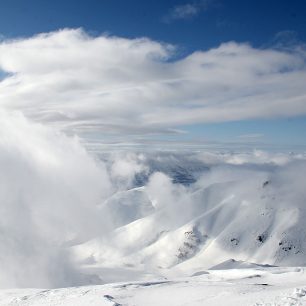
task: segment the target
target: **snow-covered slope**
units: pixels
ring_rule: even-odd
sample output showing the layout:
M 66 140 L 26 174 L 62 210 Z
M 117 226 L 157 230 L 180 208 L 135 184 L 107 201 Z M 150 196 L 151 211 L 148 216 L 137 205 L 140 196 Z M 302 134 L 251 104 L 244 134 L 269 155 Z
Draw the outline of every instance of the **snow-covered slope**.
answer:
M 269 306 L 273 305 L 282 306 L 306 305 L 306 274 L 304 268 L 276 268 L 259 267 L 255 268 L 226 270 L 203 271 L 197 275 L 189 277 L 172 279 L 159 279 L 148 281 L 109 284 L 101 286 L 89 286 L 46 290 L 38 289 L 20 289 L 0 290 L 0 305 L 11 306 L 15 305 L 26 306 L 82 306 L 86 305 L 101 306 L 167 306 L 171 305 L 180 306 L 198 306 L 202 305 L 215 306 L 235 306 L 240 305 L 251 306 Z
M 27 152 L 25 143 L 13 141 L 10 147 L 0 159 L 4 171 L 1 176 L 0 197 L 3 205 L 0 216 L 0 267 L 0 288 L 53 288 L 83 285 L 101 285 L 110 283 L 139 281 L 145 284 L 151 284 L 151 280 L 168 281 L 166 290 L 180 290 L 181 286 L 175 287 L 178 282 L 184 286 L 185 282 L 177 279 L 194 276 L 187 284 L 193 284 L 196 276 L 215 275 L 220 269 L 239 268 L 255 269 L 269 266 L 305 266 L 306 238 L 305 223 L 306 211 L 306 198 L 305 177 L 306 169 L 305 154 L 235 153 L 149 153 L 133 153 L 122 156 L 104 155 L 102 159 L 93 159 L 77 142 L 72 144 L 73 150 L 68 151 L 66 147 L 67 139 L 55 137 L 61 150 L 48 146 L 49 132 L 45 131 L 42 135 L 36 133 L 31 141 L 41 140 L 43 145 L 31 146 Z M 62 288 L 57 291 L 33 291 L 33 298 L 29 290 L 15 304 L 26 303 L 47 295 L 47 300 L 65 292 Z M 124 300 L 113 302 L 111 298 L 101 299 L 100 293 L 92 299 L 98 303 L 125 303 Z M 11 297 L 13 302 L 22 291 L 14 291 L 3 296 L 3 301 Z M 14 151 L 23 152 L 23 163 L 16 163 Z M 146 288 L 159 288 L 162 284 L 139 286 Z M 46 152 L 50 158 L 45 160 L 39 152 Z M 83 289 L 76 289 L 76 297 L 84 293 Z M 67 289 L 69 297 L 74 296 L 74 290 Z M 99 287 L 91 287 L 88 292 L 94 292 Z
M 266 282 L 276 284 L 285 280 L 279 273 L 286 271 L 287 278 L 296 270 L 270 270 L 266 265 L 285 266 L 305 266 L 306 238 L 306 190 L 305 185 L 306 153 L 228 152 L 179 151 L 173 152 L 107 152 L 91 155 L 82 145 L 78 139 L 66 136 L 53 129 L 29 121 L 19 114 L 0 113 L 0 255 L 0 288 L 54 288 L 84 285 L 99 285 L 120 281 L 125 284 L 108 286 L 74 289 L 2 291 L 0 301 L 3 305 L 61 304 L 64 298 L 74 299 L 73 305 L 107 303 L 111 305 L 132 304 L 148 305 L 147 300 L 157 303 L 156 297 L 162 295 L 161 304 L 176 305 L 181 303 L 178 292 L 196 296 L 184 301 L 195 305 L 202 302 L 218 294 L 218 288 L 222 287 L 226 293 L 231 279 L 248 275 L 246 269 L 257 270 L 262 268 L 267 279 L 261 284 L 247 284 L 246 292 L 252 293 L 251 288 L 261 288 Z M 218 283 L 219 270 L 234 268 L 240 273 L 224 272 L 221 277 L 228 283 Z M 215 285 L 204 299 L 202 290 L 203 284 L 210 286 L 212 280 Z M 301 286 L 299 282 L 288 287 L 286 283 L 278 288 L 291 289 Z M 304 291 L 297 291 L 296 295 L 303 297 Z M 126 288 L 135 290 L 124 295 Z M 299 275 L 299 280 L 304 280 L 303 276 Z M 239 290 L 233 285 L 230 289 Z M 222 293 L 223 300 L 228 296 Z
M 79 262 L 83 263 L 83 268 L 92 271 L 102 271 L 106 268 L 148 274 L 168 276 L 182 276 L 194 273 L 200 269 L 207 269 L 230 259 L 263 264 L 289 266 L 306 265 L 306 229 L 304 225 L 306 218 L 306 193 L 297 178 L 305 165 L 299 162 L 298 167 L 294 164 L 284 171 L 279 169 L 272 171 L 251 170 L 242 168 L 237 172 L 230 167 L 230 175 L 223 170 L 223 178 L 204 178 L 193 185 L 188 187 L 172 183 L 164 174 L 156 173 L 145 187 L 117 193 L 101 205 L 100 209 L 115 210 L 110 216 L 114 218 L 113 223 L 119 225 L 108 233 L 72 248 L 72 252 Z M 101 278 L 108 281 L 102 273 Z

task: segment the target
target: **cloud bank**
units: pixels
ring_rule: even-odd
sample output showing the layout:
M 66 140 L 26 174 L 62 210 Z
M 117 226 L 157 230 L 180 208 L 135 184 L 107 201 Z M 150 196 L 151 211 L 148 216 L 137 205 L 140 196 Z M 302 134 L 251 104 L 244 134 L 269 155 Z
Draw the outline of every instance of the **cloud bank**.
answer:
M 0 70 L 5 71 L 4 78 L 0 83 L 0 107 L 9 110 L 19 110 L 27 117 L 36 121 L 56 126 L 69 133 L 76 133 L 84 137 L 92 137 L 101 132 L 112 134 L 157 134 L 175 132 L 173 128 L 189 124 L 265 118 L 289 117 L 306 114 L 306 67 L 305 63 L 306 53 L 302 46 L 296 46 L 290 50 L 258 49 L 246 44 L 229 42 L 212 49 L 204 51 L 197 51 L 177 60 L 175 47 L 145 38 L 135 39 L 127 39 L 102 35 L 95 37 L 89 35 L 80 29 L 65 29 L 56 32 L 46 33 L 23 39 L 1 41 L 0 47 Z

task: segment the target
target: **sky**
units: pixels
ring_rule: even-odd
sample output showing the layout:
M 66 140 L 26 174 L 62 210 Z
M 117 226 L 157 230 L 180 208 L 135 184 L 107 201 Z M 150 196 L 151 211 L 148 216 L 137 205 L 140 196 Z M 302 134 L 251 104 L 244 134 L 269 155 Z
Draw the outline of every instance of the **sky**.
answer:
M 125 143 L 147 143 L 151 142 L 244 145 L 254 148 L 261 147 L 285 147 L 293 150 L 306 147 L 306 26 L 306 2 L 301 0 L 266 1 L 218 0 L 155 1 L 93 0 L 81 1 L 59 0 L 1 0 L 0 8 L 0 111 L 18 111 L 31 120 L 54 126 L 69 134 L 77 134 L 88 142 Z

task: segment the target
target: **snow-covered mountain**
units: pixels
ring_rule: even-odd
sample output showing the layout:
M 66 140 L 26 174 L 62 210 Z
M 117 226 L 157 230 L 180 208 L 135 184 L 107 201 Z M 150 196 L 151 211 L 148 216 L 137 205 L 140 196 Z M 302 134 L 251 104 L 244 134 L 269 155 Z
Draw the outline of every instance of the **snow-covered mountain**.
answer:
M 28 121 L 23 116 L 13 115 L 2 116 L 0 122 L 0 199 L 1 203 L 0 224 L 0 288 L 59 288 L 82 285 L 93 285 L 121 282 L 128 285 L 135 281 L 143 284 L 137 287 L 159 288 L 166 281 L 164 290 L 169 291 L 178 279 L 187 278 L 188 284 L 194 284 L 190 277 L 214 278 L 208 270 L 213 267 L 215 271 L 232 268 L 263 269 L 264 273 L 274 266 L 279 266 L 305 266 L 306 238 L 305 226 L 306 208 L 306 190 L 305 186 L 306 158 L 305 153 L 229 152 L 178 151 L 172 152 L 145 152 L 125 151 L 90 154 L 78 140 Z M 40 291 L 27 291 L 0 291 L 0 303 L 7 305 L 43 305 L 37 297 L 46 296 L 46 305 L 52 305 L 49 294 L 61 294 L 66 291 Z M 98 292 L 101 303 L 130 305 L 115 292 L 116 299 L 112 300 L 113 293 L 105 292 L 103 301 L 99 287 L 90 287 L 88 292 Z M 74 292 L 87 295 L 83 289 L 66 289 L 70 299 Z M 295 283 L 289 289 L 300 288 L 301 283 Z M 239 276 L 244 275 L 245 271 L 240 271 Z M 287 273 L 295 273 L 293 268 Z M 176 289 L 181 290 L 181 284 Z
M 98 206 L 101 215 L 106 215 L 113 227 L 110 231 L 72 248 L 72 254 L 82 266 L 86 270 L 100 274 L 102 282 L 115 281 L 119 270 L 123 272 L 119 280 L 127 280 L 131 277 L 151 275 L 165 276 L 185 276 L 217 265 L 229 259 L 280 266 L 302 266 L 306 264 L 306 230 L 304 224 L 306 217 L 306 194 L 303 181 L 306 163 L 299 160 L 283 164 L 261 162 L 257 164 L 242 163 L 238 165 L 226 162 L 222 165 L 206 165 L 203 169 L 202 175 L 195 183 L 188 185 L 178 183 L 175 179 L 161 172 L 155 172 L 144 186 L 117 192 Z M 112 278 L 103 271 L 117 271 Z M 187 163 L 185 172 L 191 171 Z

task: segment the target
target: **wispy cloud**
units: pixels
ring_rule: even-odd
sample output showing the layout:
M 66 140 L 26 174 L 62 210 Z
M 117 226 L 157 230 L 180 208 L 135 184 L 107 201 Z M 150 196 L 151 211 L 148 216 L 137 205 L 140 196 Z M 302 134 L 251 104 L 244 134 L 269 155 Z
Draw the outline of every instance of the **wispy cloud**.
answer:
M 0 108 L 19 111 L 29 118 L 50 125 L 54 125 L 63 130 L 86 137 L 103 133 L 129 135 L 176 133 L 176 129 L 188 124 L 242 120 L 261 118 L 291 117 L 306 114 L 306 51 L 303 46 L 295 47 L 290 50 L 258 49 L 246 44 L 231 42 L 222 44 L 216 48 L 205 51 L 197 51 L 179 60 L 171 60 L 175 50 L 172 46 L 147 39 L 128 39 L 104 36 L 92 37 L 81 30 L 64 30 L 40 35 L 25 39 L 5 41 L 0 44 L 0 68 L 8 74 L 0 83 Z
M 195 17 L 201 12 L 207 10 L 208 7 L 211 1 L 209 0 L 201 0 L 199 1 L 195 1 L 191 3 L 187 3 L 182 5 L 178 5 L 170 9 L 169 13 L 168 14 L 164 16 L 163 21 L 167 23 L 177 20 L 182 20 L 191 19 Z
M 259 133 L 256 133 L 252 134 L 247 134 L 239 135 L 238 138 L 243 139 L 249 139 L 253 140 L 252 139 L 254 140 L 264 137 L 264 135 Z

